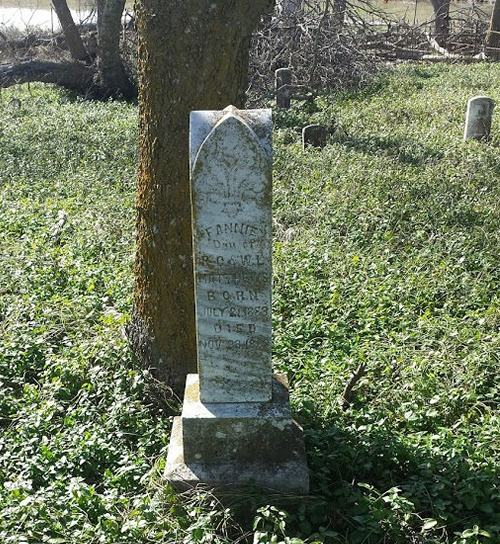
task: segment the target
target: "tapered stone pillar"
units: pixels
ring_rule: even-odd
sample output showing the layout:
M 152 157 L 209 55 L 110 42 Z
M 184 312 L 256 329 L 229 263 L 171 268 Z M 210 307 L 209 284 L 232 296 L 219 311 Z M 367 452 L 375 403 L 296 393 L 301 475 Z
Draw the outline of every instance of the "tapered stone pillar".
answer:
M 308 475 L 301 427 L 292 418 L 288 398 L 288 385 L 285 376 L 273 376 L 271 364 L 272 194 L 272 126 L 270 110 L 240 110 L 230 107 L 222 111 L 192 112 L 190 138 L 191 178 L 198 374 L 188 375 L 182 414 L 174 422 L 167 462 L 166 477 L 175 487 L 184 488 L 205 484 L 217 487 L 251 485 L 280 491 L 306 493 L 308 489 Z
M 292 79 L 292 71 L 288 68 L 280 68 L 275 71 L 275 81 L 276 103 L 277 107 L 280 108 L 286 109 L 290 108 L 291 102 L 291 96 L 290 87 Z

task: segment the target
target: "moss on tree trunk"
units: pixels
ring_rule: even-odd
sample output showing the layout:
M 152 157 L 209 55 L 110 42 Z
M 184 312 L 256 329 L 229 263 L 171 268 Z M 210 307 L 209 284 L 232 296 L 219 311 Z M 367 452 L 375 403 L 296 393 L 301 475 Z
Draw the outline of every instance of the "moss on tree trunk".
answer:
M 188 154 L 189 113 L 193 110 L 220 109 L 231 104 L 242 107 L 247 78 L 249 38 L 260 17 L 272 4 L 271 0 L 158 0 L 138 0 L 136 7 L 139 43 L 140 158 L 137 188 L 137 246 L 133 319 L 129 327 L 129 338 L 133 349 L 145 366 L 153 369 L 157 377 L 181 394 L 186 374 L 196 371 L 196 356 L 193 276 Z

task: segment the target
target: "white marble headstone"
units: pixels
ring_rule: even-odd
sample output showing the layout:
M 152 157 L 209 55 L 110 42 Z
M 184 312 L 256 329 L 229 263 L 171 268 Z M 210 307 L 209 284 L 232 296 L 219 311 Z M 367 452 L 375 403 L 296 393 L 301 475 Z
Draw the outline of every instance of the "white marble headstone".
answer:
M 272 129 L 271 110 L 238 110 L 230 106 L 223 111 L 195 111 L 190 114 L 190 155 L 195 284 L 196 324 L 201 401 L 207 403 L 230 402 L 263 402 L 271 400 L 272 373 L 271 368 L 271 292 L 272 270 L 271 260 L 272 244 L 271 221 L 272 185 Z

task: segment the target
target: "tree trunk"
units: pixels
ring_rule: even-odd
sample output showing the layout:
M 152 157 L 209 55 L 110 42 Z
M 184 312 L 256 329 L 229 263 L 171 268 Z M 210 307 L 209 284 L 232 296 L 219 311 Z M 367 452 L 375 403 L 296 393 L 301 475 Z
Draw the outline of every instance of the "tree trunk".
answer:
M 500 0 L 495 0 L 495 1 L 490 21 L 490 26 L 486 38 L 486 52 L 489 57 L 494 60 L 500 60 Z
M 196 353 L 194 303 L 194 291 L 188 157 L 189 113 L 193 110 L 221 109 L 229 105 L 242 106 L 247 79 L 249 38 L 261 15 L 272 4 L 272 0 L 153 0 L 137 0 L 136 8 L 139 49 L 140 155 L 137 188 L 137 245 L 133 318 L 128 330 L 131 347 L 146 367 L 151 368 L 158 378 L 181 394 L 186 374 L 196 371 Z
M 96 0 L 97 16 L 97 30 L 99 35 L 101 32 L 101 23 L 104 10 L 105 4 L 107 0 Z
M 128 77 L 123 65 L 120 55 L 120 39 L 121 21 L 125 0 L 97 0 L 98 8 L 98 27 L 99 41 L 97 65 L 85 65 L 79 62 L 53 62 L 34 60 L 27 61 L 16 64 L 0 64 L 0 88 L 10 86 L 14 84 L 37 81 L 49 83 L 54 83 L 93 98 L 106 98 L 112 96 L 122 97 L 128 99 L 135 99 L 138 91 Z M 66 5 L 66 0 L 54 0 L 53 4 L 60 19 L 61 25 L 65 31 L 65 40 L 69 48 L 73 47 L 76 42 L 75 35 L 82 42 Z M 69 19 L 62 11 L 57 9 L 66 7 L 69 14 Z M 75 49 L 71 49 L 72 56 L 76 59 L 78 54 Z M 90 60 L 85 48 L 86 61 Z M 69 20 L 73 26 L 74 32 L 70 28 Z
M 52 0 L 52 4 L 60 23 L 65 39 L 67 45 L 73 59 L 86 62 L 90 60 L 89 56 L 85 48 L 82 40 L 67 4 L 66 0 Z
M 136 91 L 135 87 L 130 80 L 124 68 L 120 53 L 121 20 L 125 4 L 125 0 L 98 0 L 98 64 L 99 83 L 105 93 L 109 96 L 120 96 L 124 98 L 131 99 L 136 96 Z
M 431 0 L 434 11 L 435 20 L 434 24 L 435 30 L 435 38 L 440 46 L 446 47 L 449 38 L 450 22 L 449 12 L 450 8 L 450 0 Z

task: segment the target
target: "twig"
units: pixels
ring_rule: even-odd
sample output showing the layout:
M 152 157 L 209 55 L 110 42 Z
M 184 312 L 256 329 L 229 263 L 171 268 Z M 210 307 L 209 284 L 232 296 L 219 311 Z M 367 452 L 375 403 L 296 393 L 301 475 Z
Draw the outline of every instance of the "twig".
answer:
M 356 385 L 367 372 L 366 363 L 362 362 L 355 371 L 347 382 L 340 400 L 342 410 L 344 411 L 348 408 L 351 403 L 353 392 Z

